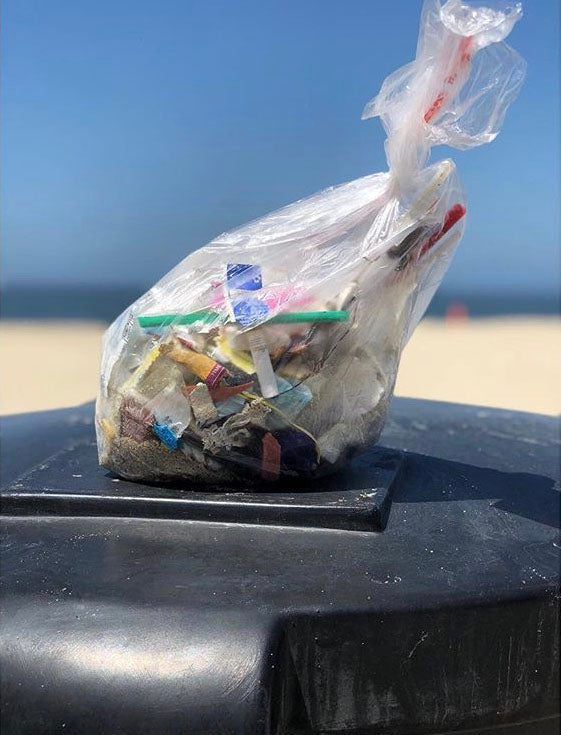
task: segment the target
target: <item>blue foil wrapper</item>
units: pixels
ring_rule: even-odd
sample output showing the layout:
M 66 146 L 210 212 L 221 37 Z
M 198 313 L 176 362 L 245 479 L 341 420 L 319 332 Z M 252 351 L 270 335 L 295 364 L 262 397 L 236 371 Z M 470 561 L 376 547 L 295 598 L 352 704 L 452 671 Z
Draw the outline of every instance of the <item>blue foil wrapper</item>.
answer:
M 227 264 L 227 279 L 228 289 L 252 291 L 258 290 L 262 288 L 262 280 L 261 267 L 256 265 L 246 264 Z
M 153 426 L 153 431 L 164 444 L 171 450 L 177 449 L 178 439 L 173 432 L 170 427 L 162 424 L 155 423 Z
M 263 287 L 261 267 L 257 265 L 239 263 L 237 264 L 228 264 L 226 271 L 226 288 L 232 314 L 236 322 L 245 328 L 249 327 L 266 319 L 269 312 L 267 305 L 258 298 L 247 293 L 259 291 Z
M 266 319 L 269 312 L 268 306 L 263 302 L 255 298 L 250 298 L 246 299 L 240 299 L 231 302 L 234 316 L 237 323 L 244 327 L 249 327 Z

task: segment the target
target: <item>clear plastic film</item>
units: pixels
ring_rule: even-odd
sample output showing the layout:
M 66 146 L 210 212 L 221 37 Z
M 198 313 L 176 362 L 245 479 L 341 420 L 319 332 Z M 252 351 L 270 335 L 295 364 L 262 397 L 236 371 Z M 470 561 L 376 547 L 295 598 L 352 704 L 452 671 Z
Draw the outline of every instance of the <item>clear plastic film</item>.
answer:
M 153 481 L 186 480 L 220 485 L 253 482 L 265 485 L 284 476 L 314 477 L 337 469 L 380 436 L 393 390 L 401 352 L 443 277 L 465 226 L 466 200 L 453 161 L 445 160 L 426 166 L 432 145 L 443 143 L 462 149 L 493 140 L 524 78 L 524 61 L 503 41 L 521 15 L 521 5 L 501 8 L 474 7 L 455 1 L 426 0 L 423 10 L 416 59 L 387 78 L 377 96 L 365 107 L 363 118 L 379 116 L 386 130 L 389 171 L 335 186 L 220 236 L 185 258 L 120 316 L 104 335 L 96 424 L 100 463 L 123 477 Z

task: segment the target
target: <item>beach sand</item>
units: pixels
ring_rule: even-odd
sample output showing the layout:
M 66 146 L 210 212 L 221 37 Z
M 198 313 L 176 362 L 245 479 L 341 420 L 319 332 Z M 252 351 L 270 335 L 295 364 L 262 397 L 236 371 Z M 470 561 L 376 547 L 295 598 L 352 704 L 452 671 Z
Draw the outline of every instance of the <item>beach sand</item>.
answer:
M 534 317 L 485 318 L 454 322 L 432 319 L 423 319 L 403 353 L 396 389 L 397 395 L 498 407 L 557 415 L 561 412 L 561 320 L 553 317 Z M 8 321 L 0 323 L 0 414 L 9 414 L 75 405 L 93 399 L 97 392 L 100 341 L 105 325 L 98 322 L 37 322 Z

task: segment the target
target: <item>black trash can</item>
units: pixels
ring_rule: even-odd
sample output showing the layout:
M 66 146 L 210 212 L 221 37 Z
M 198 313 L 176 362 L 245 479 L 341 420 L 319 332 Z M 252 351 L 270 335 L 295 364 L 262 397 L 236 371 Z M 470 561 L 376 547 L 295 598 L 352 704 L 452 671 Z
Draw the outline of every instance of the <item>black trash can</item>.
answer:
M 485 408 L 396 399 L 382 440 L 341 474 L 314 484 L 297 483 L 255 494 L 237 489 L 146 485 L 122 481 L 97 466 L 92 406 L 5 418 L 2 432 L 2 733 L 250 734 L 499 733 L 523 735 L 559 732 L 559 431 L 554 418 Z

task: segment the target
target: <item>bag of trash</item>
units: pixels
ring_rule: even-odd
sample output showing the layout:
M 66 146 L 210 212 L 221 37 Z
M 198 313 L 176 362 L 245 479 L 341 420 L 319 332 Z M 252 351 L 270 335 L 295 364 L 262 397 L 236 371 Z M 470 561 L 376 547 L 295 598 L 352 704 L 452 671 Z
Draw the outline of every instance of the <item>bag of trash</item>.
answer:
M 221 236 L 189 255 L 125 311 L 109 328 L 104 337 L 96 423 L 100 464 L 123 477 L 153 481 L 183 480 L 220 484 L 272 481 L 284 476 L 312 477 L 334 470 L 379 438 L 393 390 L 401 352 L 446 271 L 464 228 L 466 207 L 455 165 L 450 159 L 427 165 L 431 147 L 439 143 L 463 149 L 492 141 L 499 132 L 507 108 L 518 92 L 526 70 L 522 58 L 503 41 L 521 15 L 520 3 L 504 10 L 464 4 L 457 0 L 426 0 L 423 10 L 416 59 L 386 78 L 378 95 L 366 105 L 362 118 L 380 117 L 387 133 L 386 150 L 389 170 L 328 189 Z

